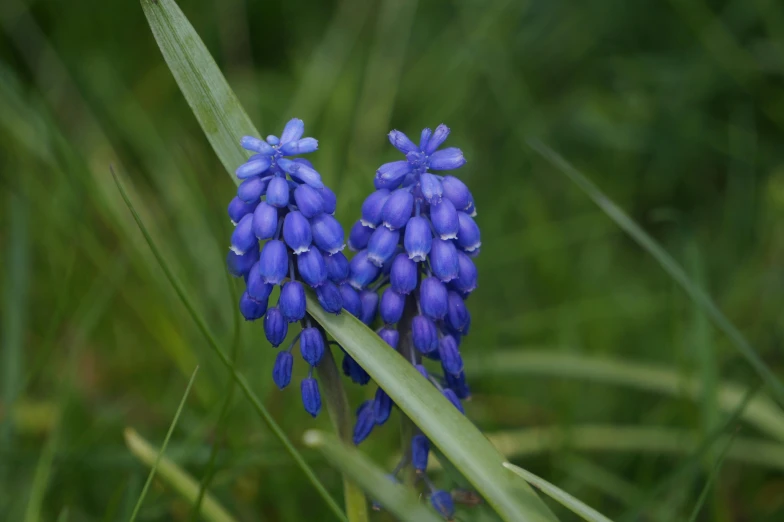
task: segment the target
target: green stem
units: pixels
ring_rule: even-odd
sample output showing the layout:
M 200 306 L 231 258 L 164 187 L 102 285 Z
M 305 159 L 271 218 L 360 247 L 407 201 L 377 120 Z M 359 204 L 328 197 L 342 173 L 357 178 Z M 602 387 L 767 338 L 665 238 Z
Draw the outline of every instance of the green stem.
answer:
M 403 316 L 398 324 L 399 341 L 398 346 L 399 353 L 408 361 L 412 361 L 418 364 L 421 362 L 421 355 L 413 347 L 411 324 L 417 313 L 417 307 L 415 295 L 412 293 L 407 296 Z M 413 436 L 418 430 L 415 424 L 401 410 L 401 444 L 403 451 L 403 458 L 407 462 L 411 463 L 411 440 Z M 401 480 L 406 486 L 414 487 L 416 480 L 416 476 L 412 467 L 407 465 L 401 471 Z
M 318 371 L 322 387 L 322 391 L 334 429 L 340 439 L 344 444 L 353 445 L 352 438 L 352 423 L 351 412 L 338 368 L 329 345 L 321 362 L 318 367 Z M 345 473 L 343 477 L 345 506 L 346 514 L 350 522 L 368 522 L 367 502 L 363 492 Z

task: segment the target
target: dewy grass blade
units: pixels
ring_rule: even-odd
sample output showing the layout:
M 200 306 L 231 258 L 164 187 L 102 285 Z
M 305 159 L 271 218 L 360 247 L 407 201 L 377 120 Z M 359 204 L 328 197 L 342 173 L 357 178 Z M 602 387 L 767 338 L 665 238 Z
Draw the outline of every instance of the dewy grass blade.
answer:
M 570 353 L 556 353 L 552 351 L 507 349 L 502 351 L 486 351 L 479 357 L 465 357 L 465 366 L 471 368 L 472 377 L 491 376 L 495 378 L 502 376 L 514 377 L 535 375 L 587 380 L 594 382 L 612 384 L 680 397 L 688 397 L 695 401 L 701 399 L 702 383 L 698 378 L 687 376 L 664 366 Z M 784 414 L 768 396 L 758 395 L 753 397 L 741 413 L 741 418 L 780 442 L 784 442 Z M 724 381 L 717 384 L 717 400 L 719 408 L 727 413 L 731 413 L 744 403 L 745 391 L 739 384 Z
M 196 309 L 157 248 L 113 170 L 114 180 L 135 221 L 162 270 L 188 312 L 207 341 L 209 346 L 218 357 L 222 363 L 232 374 L 234 380 L 239 386 L 260 417 L 278 439 L 295 462 L 305 474 L 310 481 L 339 520 L 348 522 L 345 514 L 334 500 L 309 466 L 259 399 L 251 389 L 244 377 L 239 374 L 210 331 L 206 323 Z
M 611 520 L 566 492 L 547 481 L 519 467 L 507 462 L 502 465 L 518 475 L 526 481 L 583 519 L 589 522 L 611 522 Z
M 442 518 L 438 517 L 429 507 L 419 502 L 414 492 L 400 484 L 389 479 L 385 473 L 354 447 L 342 443 L 335 437 L 316 430 L 310 430 L 305 433 L 304 440 L 306 445 L 321 451 L 326 459 L 334 466 L 351 477 L 387 510 L 400 520 L 428 522 L 443 522 Z
M 661 266 L 683 289 L 687 294 L 712 320 L 717 327 L 725 333 L 740 352 L 770 388 L 780 405 L 784 405 L 784 386 L 754 350 L 739 330 L 734 326 L 713 301 L 710 296 L 689 278 L 685 271 L 672 256 L 612 201 L 591 181 L 556 152 L 538 140 L 528 140 L 528 145 L 568 177 L 600 207 L 617 225 L 627 233 L 645 250 L 654 257 Z
M 387 392 L 394 402 L 453 463 L 503 519 L 531 522 L 555 521 L 555 517 L 534 491 L 525 483 L 516 479 L 515 475 L 501 467 L 505 459 L 480 431 L 428 382 L 420 375 L 418 371 L 395 351 L 390 349 L 375 333 L 350 314 L 331 315 L 322 309 L 312 292 L 307 292 L 308 309 L 314 318 L 371 376 L 377 384 Z
M 211 144 L 233 181 L 238 184 L 239 180 L 233 175 L 235 169 L 247 160 L 249 154 L 240 147 L 240 138 L 245 135 L 260 136 L 200 38 L 174 0 L 141 0 L 141 4 L 158 45 L 182 92 L 201 125 Z M 366 502 L 361 492 L 346 481 L 345 486 L 349 513 L 352 522 L 363 522 L 367 515 L 365 506 Z M 325 396 L 327 403 L 336 398 Z M 348 415 L 348 409 L 341 414 Z M 343 387 L 338 380 L 338 386 Z M 340 401 L 334 400 L 335 405 Z
M 242 135 L 260 136 L 204 44 L 174 0 L 141 0 L 141 4 L 157 43 L 175 79 L 203 130 L 227 171 L 232 172 L 250 156 L 239 146 Z M 235 184 L 240 182 L 234 178 Z
M 149 474 L 129 520 L 129 522 L 134 522 L 143 503 L 145 497 L 153 478 L 154 477 L 175 427 L 183 409 L 191 388 L 195 380 L 199 367 L 197 366 L 194 370 L 178 407 L 170 425 L 160 450 L 157 455 L 153 463 Z
M 168 484 L 190 504 L 196 506 L 201 494 L 200 487 L 196 481 L 173 461 L 165 456 L 161 456 L 163 452 L 157 450 L 152 446 L 132 428 L 126 428 L 124 434 L 125 441 L 130 451 L 146 465 L 152 467 L 157 465 L 158 474 L 164 482 Z M 199 515 L 209 522 L 237 522 L 216 499 L 209 493 L 205 493 L 199 511 Z

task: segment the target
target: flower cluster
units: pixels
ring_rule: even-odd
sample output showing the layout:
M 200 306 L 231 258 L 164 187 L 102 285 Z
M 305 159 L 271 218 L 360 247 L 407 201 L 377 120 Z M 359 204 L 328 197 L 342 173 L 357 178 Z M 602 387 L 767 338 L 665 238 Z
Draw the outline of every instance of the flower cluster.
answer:
M 374 184 L 376 189 L 363 203 L 360 218 L 351 229 L 348 244 L 357 253 L 350 263 L 350 284 L 360 292 L 361 314 L 357 317 L 370 326 L 379 316 L 383 325 L 376 331 L 391 347 L 400 351 L 458 410 L 463 411 L 462 400 L 469 397 L 459 346 L 470 327 L 471 318 L 464 301 L 477 285 L 477 271 L 472 260 L 480 251 L 480 231 L 473 218 L 476 214 L 472 194 L 457 177 L 430 172 L 457 169 L 466 163 L 462 153 L 458 148 L 438 149 L 447 138 L 450 129 L 440 124 L 435 130 L 423 129 L 418 146 L 402 132 L 391 131 L 389 140 L 407 159 L 382 165 L 377 171 Z M 386 423 L 393 403 L 380 387 L 373 398 L 363 403 L 358 410 L 353 441 L 358 444 L 368 437 L 374 427 Z M 411 441 L 411 464 L 429 486 L 425 474 L 430 446 L 428 440 L 423 434 L 416 434 Z M 448 519 L 453 509 L 448 493 L 433 490 L 430 502 Z M 362 385 L 369 381 L 368 375 L 347 355 L 343 364 L 345 373 Z M 439 362 L 441 373 L 432 373 L 422 363 L 424 358 Z
M 269 136 L 264 140 L 247 136 L 241 140 L 242 147 L 255 153 L 236 170 L 237 177 L 243 180 L 227 210 L 234 226 L 227 261 L 230 272 L 246 281 L 246 289 L 240 299 L 239 308 L 246 320 L 253 321 L 262 318 L 265 336 L 273 346 L 278 347 L 287 336 L 289 323 L 301 322 L 303 328 L 287 348 L 279 352 L 273 370 L 273 381 L 282 389 L 290 383 L 293 363 L 292 348 L 298 340 L 302 357 L 310 366 L 308 377 L 301 382 L 302 399 L 306 411 L 315 417 L 321 409 L 321 398 L 317 382 L 311 372 L 321 361 L 326 349 L 326 341 L 322 331 L 313 326 L 307 315 L 304 282 L 315 290 L 320 304 L 326 311 L 337 314 L 344 308 L 359 315 L 360 303 L 358 294 L 348 283 L 349 263 L 342 251 L 345 245 L 343 228 L 333 216 L 336 205 L 336 195 L 322 182 L 319 174 L 308 160 L 291 156 L 314 152 L 319 144 L 311 137 L 302 138 L 305 123 L 298 119 L 293 119 L 286 124 L 281 137 Z M 277 306 L 268 307 L 270 296 L 275 286 L 281 286 Z

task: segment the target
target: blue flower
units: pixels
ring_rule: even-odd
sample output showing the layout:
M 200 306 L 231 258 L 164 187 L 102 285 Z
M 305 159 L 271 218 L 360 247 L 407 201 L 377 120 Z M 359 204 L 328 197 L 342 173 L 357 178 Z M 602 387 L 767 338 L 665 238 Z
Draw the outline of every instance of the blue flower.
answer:
M 467 186 L 459 178 L 439 172 L 459 168 L 467 162 L 458 148 L 441 148 L 450 133 L 446 126 L 440 124 L 435 130 L 423 129 L 418 144 L 400 131 L 390 131 L 389 140 L 406 158 L 384 164 L 377 170 L 374 182 L 375 190 L 363 201 L 360 218 L 351 229 L 348 241 L 350 248 L 357 252 L 349 265 L 349 282 L 360 293 L 360 320 L 370 326 L 379 319 L 385 325 L 376 331 L 387 344 L 396 349 L 404 339 L 413 344 L 415 351 L 406 355 L 422 376 L 434 385 L 458 410 L 463 411 L 461 400 L 470 396 L 459 348 L 462 337 L 468 334 L 471 318 L 464 299 L 477 287 L 477 271 L 472 258 L 478 254 L 481 243 L 479 227 L 475 221 L 475 202 Z M 424 477 L 430 447 L 426 437 L 420 434 L 412 438 L 412 466 Z M 379 388 L 373 401 L 377 425 L 383 424 L 388 417 L 393 401 Z M 444 517 L 451 517 L 455 508 L 448 492 L 432 490 L 431 503 Z M 359 409 L 354 441 L 364 440 L 372 430 L 367 403 Z M 355 382 L 366 383 L 370 378 L 354 360 L 346 356 L 343 369 Z M 423 358 L 439 362 L 443 373 L 441 377 L 432 376 L 422 363 Z
M 241 146 L 254 154 L 236 169 L 236 175 L 242 181 L 227 209 L 231 221 L 235 226 L 231 236 L 227 264 L 232 275 L 245 278 L 246 286 L 239 303 L 240 312 L 249 322 L 263 318 L 263 329 L 267 340 L 276 347 L 284 342 L 291 323 L 303 322 L 307 325 L 287 348 L 278 352 L 273 371 L 273 380 L 280 389 L 290 384 L 293 365 L 292 348 L 299 341 L 303 357 L 312 369 L 321 362 L 327 346 L 324 332 L 310 326 L 304 284 L 316 289 L 321 307 L 332 313 L 340 313 L 346 300 L 347 310 L 361 315 L 362 303 L 356 289 L 347 286 L 350 275 L 349 262 L 341 252 L 344 246 L 344 232 L 340 224 L 333 216 L 336 206 L 336 195 L 322 183 L 320 175 L 308 160 L 294 156 L 315 152 L 318 147 L 317 140 L 304 136 L 304 122 L 294 118 L 286 124 L 280 137 L 270 135 L 265 139 L 248 136 L 242 138 Z M 302 399 L 306 410 L 314 416 L 320 411 L 321 400 L 316 381 L 310 376 L 302 382 Z M 281 287 L 277 306 L 269 307 L 269 298 L 275 285 Z M 354 371 L 359 378 L 364 370 Z

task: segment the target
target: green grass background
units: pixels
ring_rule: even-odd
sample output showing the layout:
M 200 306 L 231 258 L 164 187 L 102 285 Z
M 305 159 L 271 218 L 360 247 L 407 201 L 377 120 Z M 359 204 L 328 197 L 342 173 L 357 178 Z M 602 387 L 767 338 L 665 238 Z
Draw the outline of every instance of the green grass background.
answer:
M 556 484 L 611 518 L 651 521 L 687 520 L 722 448 L 712 447 L 666 488 L 660 486 L 694 452 L 582 451 L 572 427 L 588 424 L 681 429 L 700 440 L 725 421 L 715 397 L 721 379 L 754 387 L 759 377 L 663 270 L 563 175 L 528 147 L 526 138 L 542 139 L 590 177 L 670 252 L 746 336 L 765 363 L 781 376 L 784 237 L 784 7 L 771 0 L 594 1 L 360 0 L 270 2 L 182 0 L 181 5 L 261 132 L 278 134 L 289 117 L 305 118 L 307 133 L 321 141 L 312 161 L 338 195 L 338 216 L 348 230 L 380 164 L 398 157 L 384 136 L 392 127 L 414 134 L 445 121 L 453 131 L 448 144 L 461 147 L 469 161 L 459 174 L 473 189 L 483 236 L 479 288 L 469 301 L 473 328 L 463 347 L 466 359 L 499 361 L 470 380 L 475 394 L 466 412 L 486 433 L 551 426 L 567 431 L 564 446 L 550 453 L 540 444 L 513 461 Z M 225 275 L 224 259 L 231 227 L 224 210 L 235 189 L 205 139 L 163 61 L 137 2 L 3 0 L 0 6 L 0 279 L 2 290 L 0 374 L 0 521 L 127 521 L 149 471 L 128 452 L 121 433 L 129 426 L 160 446 L 194 367 L 202 365 L 166 453 L 198 479 L 204 475 L 213 442 L 220 445 L 211 491 L 238 520 L 331 520 L 323 503 L 240 395 L 235 393 L 225 421 L 217 422 L 230 383 L 154 261 L 111 180 L 109 164 L 121 174 L 146 224 L 227 351 L 237 346 L 237 365 L 294 441 L 308 428 L 330 428 L 326 414 L 313 421 L 303 410 L 296 390 L 277 391 L 270 376 L 274 355 L 258 324 L 239 322 L 234 304 L 239 286 Z M 508 372 L 496 354 L 534 352 L 608 357 L 662 366 L 705 383 L 696 401 L 561 376 Z M 724 462 L 698 521 L 776 521 L 784 519 L 784 467 L 740 458 Z M 140 513 L 140 521 L 188 520 L 189 506 L 161 482 L 155 481 Z M 382 465 L 390 468 L 400 441 L 396 417 L 361 447 Z M 316 452 L 303 452 L 337 499 L 341 478 Z M 461 520 L 493 520 L 483 509 L 461 509 Z M 354 405 L 375 390 L 347 385 Z M 738 424 L 739 436 L 772 440 L 746 424 Z M 609 435 L 603 445 L 617 449 L 625 438 Z M 642 505 L 649 492 L 659 491 L 653 502 Z M 563 521 L 573 516 L 554 506 Z

